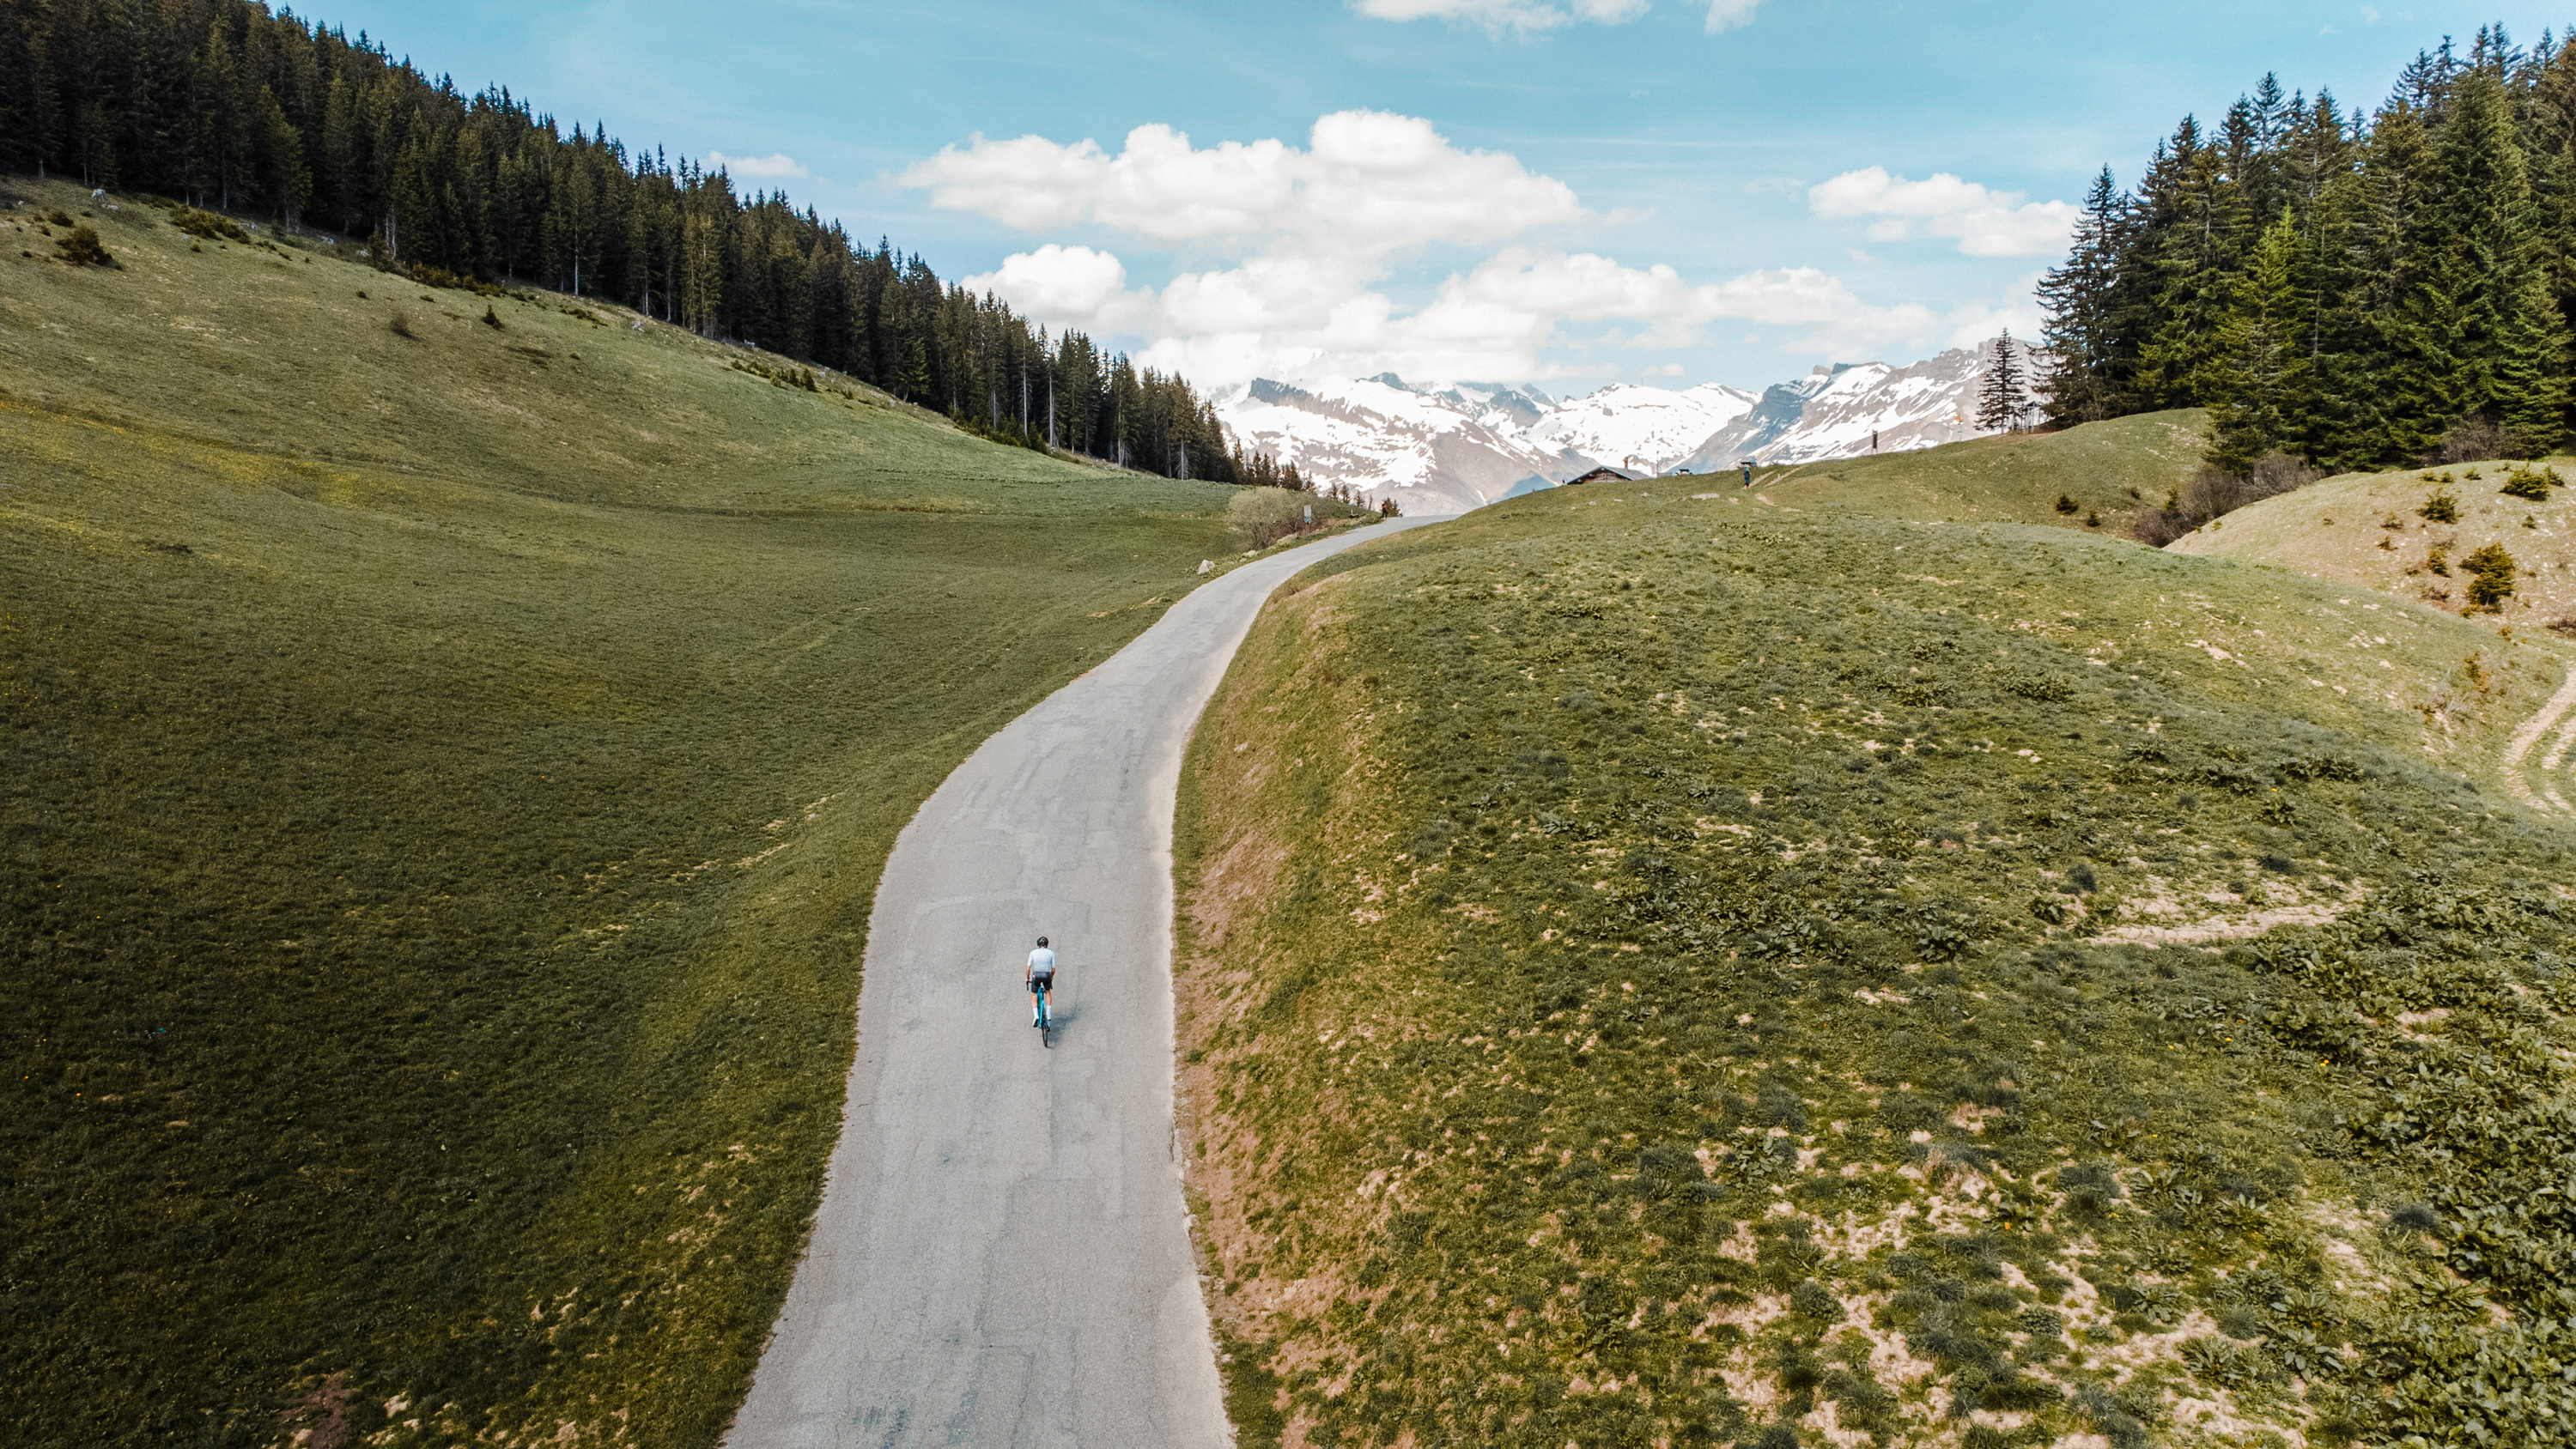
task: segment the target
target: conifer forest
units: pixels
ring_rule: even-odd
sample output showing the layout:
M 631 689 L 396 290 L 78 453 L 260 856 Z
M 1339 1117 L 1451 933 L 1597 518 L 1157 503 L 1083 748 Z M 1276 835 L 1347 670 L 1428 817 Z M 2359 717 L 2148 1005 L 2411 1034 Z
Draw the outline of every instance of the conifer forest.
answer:
M 1002 441 L 1075 451 L 1167 476 L 1287 484 L 1269 458 L 1242 458 L 1188 381 L 1103 351 L 1079 331 L 1050 336 L 989 295 L 978 297 L 882 240 L 872 249 L 777 192 L 737 193 L 729 175 L 573 125 L 570 132 L 504 87 L 465 95 L 449 77 L 429 78 L 379 43 L 242 0 L 0 0 L 0 171 L 53 175 L 363 240 L 373 260 L 431 283 L 542 287 L 618 303 L 698 333 L 841 371 Z
M 2212 466 L 2242 477 L 2274 453 L 2332 471 L 2542 453 L 2570 435 L 2570 324 L 2576 317 L 2576 33 L 2523 49 L 2492 25 L 2462 50 L 2450 41 L 2410 62 L 2376 110 L 2346 109 L 2330 94 L 2286 93 L 2272 75 L 2209 130 L 2189 116 L 2155 150 L 2135 188 L 2123 191 L 2107 167 L 2087 195 L 2070 257 L 2043 281 L 2047 345 L 2059 360 L 2048 406 L 2061 425 L 2174 407 L 2208 407 L 2213 421 Z

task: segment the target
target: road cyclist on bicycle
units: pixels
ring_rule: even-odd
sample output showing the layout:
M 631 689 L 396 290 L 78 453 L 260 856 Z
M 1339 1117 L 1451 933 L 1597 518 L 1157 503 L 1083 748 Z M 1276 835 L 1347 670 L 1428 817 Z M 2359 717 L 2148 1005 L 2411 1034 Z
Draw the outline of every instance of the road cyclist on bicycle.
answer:
M 1024 972 L 1024 981 L 1031 995 L 1033 1028 L 1046 1026 L 1048 1017 L 1047 1000 L 1056 972 L 1056 955 L 1049 946 L 1048 937 L 1037 937 L 1036 947 L 1029 954 Z

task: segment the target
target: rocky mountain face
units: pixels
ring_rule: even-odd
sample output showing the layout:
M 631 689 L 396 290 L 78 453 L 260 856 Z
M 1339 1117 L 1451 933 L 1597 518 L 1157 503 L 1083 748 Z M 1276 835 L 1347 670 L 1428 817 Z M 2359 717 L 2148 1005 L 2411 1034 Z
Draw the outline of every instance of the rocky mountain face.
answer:
M 1556 484 L 1604 465 L 1632 474 L 1722 471 L 1743 462 L 1799 462 L 1926 447 L 1982 434 L 1973 421 L 1995 348 L 1991 342 L 1902 366 L 1878 363 L 1832 365 L 1759 394 L 1714 383 L 1681 390 L 1617 383 L 1581 398 L 1559 400 L 1534 387 L 1466 383 L 1437 388 L 1409 384 L 1392 374 L 1298 386 L 1261 379 L 1216 399 L 1219 414 L 1248 450 L 1267 451 L 1318 483 L 1350 485 L 1376 496 L 1392 492 L 1410 513 L 1457 511 Z M 2026 374 L 2046 372 L 2046 356 L 2016 346 Z

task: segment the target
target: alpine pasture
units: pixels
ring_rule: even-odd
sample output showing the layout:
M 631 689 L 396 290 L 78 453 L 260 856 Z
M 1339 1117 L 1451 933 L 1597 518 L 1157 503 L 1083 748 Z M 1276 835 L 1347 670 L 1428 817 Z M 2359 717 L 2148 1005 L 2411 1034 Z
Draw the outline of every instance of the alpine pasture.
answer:
M 1125 643 L 1246 538 L 1226 524 L 1233 488 L 1152 478 L 983 442 L 862 386 L 588 302 L 434 289 L 253 230 L 190 236 L 165 207 L 17 180 L 0 262 L 0 938 L 8 1342 L 0 1437 L 12 1443 L 266 1443 L 330 1421 L 371 1443 L 550 1442 L 568 1425 L 644 1443 L 709 1444 L 737 1401 L 798 1254 L 838 1122 L 871 889 L 897 829 L 957 760 L 1017 712 Z M 59 261 L 54 211 L 99 235 L 116 268 Z
M 1185 1153 L 1237 1425 L 1248 1444 L 2114 1444 L 2552 1440 L 2568 1412 L 2564 1085 L 2576 920 L 2565 817 L 2518 802 L 2510 753 L 2568 678 L 2564 648 L 2346 585 L 2044 526 L 1859 517 L 1664 479 L 1537 495 L 1339 556 L 1291 581 L 1240 652 L 1186 764 L 1177 834 Z

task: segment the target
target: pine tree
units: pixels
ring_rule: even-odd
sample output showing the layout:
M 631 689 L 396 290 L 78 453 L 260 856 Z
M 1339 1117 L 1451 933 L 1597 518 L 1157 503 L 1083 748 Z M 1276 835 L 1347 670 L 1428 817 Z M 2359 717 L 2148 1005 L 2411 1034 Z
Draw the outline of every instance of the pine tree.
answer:
M 2225 182 L 2233 187 L 2239 215 L 2260 225 L 2259 219 L 2276 215 L 2287 199 L 2286 157 L 2282 150 L 2289 129 L 2289 104 L 2275 76 L 2268 73 L 2251 97 L 2242 97 L 2231 107 L 2223 128 L 2219 151 Z
M 2524 147 L 2529 162 L 2538 250 L 2563 326 L 2576 332 L 2576 31 L 2555 45 L 2547 35 L 2535 55 Z M 2561 425 L 2576 428 L 2576 416 L 2569 417 Z
M 2324 203 L 2325 192 L 2353 172 L 2355 161 L 2355 135 L 2348 134 L 2332 93 L 2322 92 L 2313 104 L 2300 103 L 2281 142 L 2279 196 L 2268 214 L 2275 215 L 2286 205 L 2305 221 Z
M 2308 391 L 2309 361 L 2301 344 L 2301 323 L 2307 309 L 2300 284 L 2301 233 L 2293 215 L 2286 209 L 2258 243 L 2245 270 L 2234 280 L 2232 305 L 2221 329 L 2222 354 L 2214 374 L 2218 395 L 2212 405 L 2213 443 L 2208 453 L 2209 464 L 2238 477 L 2250 475 L 2255 461 L 2271 451 L 2299 451 L 2308 427 L 2311 401 Z
M 638 311 L 650 316 L 652 303 L 652 278 L 649 261 L 652 254 L 649 207 L 637 200 L 625 206 L 625 234 L 621 241 L 627 264 L 623 295 Z
M 2434 148 L 2420 225 L 2414 231 L 2408 291 L 2398 301 L 2391 332 L 2398 350 L 2390 388 L 2408 419 L 2405 440 L 2422 447 L 2454 420 L 2478 417 L 2503 424 L 2519 447 L 2534 454 L 2557 443 L 2565 434 L 2567 330 L 2541 261 L 2536 212 L 2504 85 L 2486 68 L 2461 70 Z
M 55 146 L 57 99 L 51 44 L 37 0 L 0 0 L 0 171 L 39 172 Z
M 2402 97 L 2393 97 L 2370 122 L 2351 173 L 2326 192 L 2319 216 L 2324 267 L 2333 299 L 2322 308 L 2332 342 L 2311 366 L 2321 396 L 2334 400 L 2318 417 L 2314 457 L 2341 467 L 2363 466 L 2419 456 L 2431 434 L 2415 424 L 2395 380 L 2396 361 L 2403 351 L 2399 309 L 2421 260 L 2415 238 L 2429 176 L 2433 137 L 2423 111 Z
M 2141 397 L 2162 408 L 2204 405 L 2213 393 L 2219 324 L 2232 295 L 2232 281 L 2246 244 L 2242 188 L 2226 167 L 2222 149 L 2202 143 L 2192 119 L 2186 116 L 2160 171 L 2152 171 L 2143 186 L 2150 204 L 2165 220 L 2141 258 L 2151 274 L 2153 330 L 2142 343 L 2138 382 Z
M 1979 396 L 1978 426 L 1987 432 L 2018 428 L 2027 405 L 2016 345 L 2006 328 L 1993 345 Z
M 2373 370 L 2377 362 L 2371 320 L 2361 302 L 2369 293 L 2360 263 L 2367 217 L 2365 188 L 2357 173 L 2332 176 L 2303 217 L 2298 268 L 2304 280 L 2298 341 L 2306 366 L 2307 406 L 2297 429 L 2301 453 L 2333 472 L 2366 466 L 2374 459 L 2372 439 L 2379 424 Z
M 258 96 L 262 147 L 262 190 L 280 220 L 290 225 L 306 210 L 313 188 L 312 173 L 305 160 L 302 133 L 294 126 L 273 93 L 262 87 Z
M 2134 359 L 2119 326 L 2117 283 L 2129 203 L 2106 165 L 2091 186 L 2075 231 L 2073 250 L 2066 264 L 2045 274 L 2038 290 L 2048 317 L 2041 337 L 2055 364 L 2046 384 L 2049 416 L 2062 426 L 2117 416 L 2124 400 L 2126 369 Z
M 210 201 L 228 210 L 231 159 L 236 149 L 232 96 L 239 79 L 233 67 L 231 44 L 220 21 L 210 24 L 205 42 L 193 60 L 190 78 L 184 183 L 192 203 L 203 205 Z
M 183 171 L 189 134 L 189 105 L 193 26 L 181 26 L 167 9 L 151 24 L 139 27 L 129 58 L 131 66 L 131 110 L 121 120 L 129 141 L 122 169 L 133 179 L 151 178 L 144 184 L 166 186 L 165 179 Z
M 330 179 L 329 189 L 318 197 L 327 212 L 328 224 L 342 230 L 353 229 L 363 212 L 355 188 L 358 179 L 355 95 L 345 76 L 333 75 L 325 99 L 320 160 L 322 173 Z

